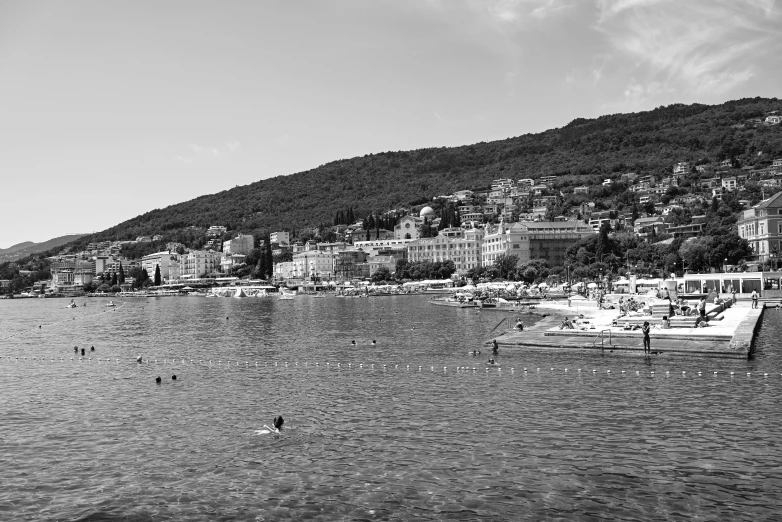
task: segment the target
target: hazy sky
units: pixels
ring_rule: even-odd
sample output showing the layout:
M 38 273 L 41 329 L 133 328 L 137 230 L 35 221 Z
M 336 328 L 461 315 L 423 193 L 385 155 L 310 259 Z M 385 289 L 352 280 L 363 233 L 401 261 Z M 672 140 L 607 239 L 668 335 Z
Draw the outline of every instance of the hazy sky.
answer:
M 674 102 L 716 103 L 743 97 L 780 96 L 782 75 L 782 6 L 773 0 L 480 0 L 158 1 L 0 0 L 0 220 L 0 249 L 25 240 L 40 241 L 68 233 L 99 231 L 152 209 L 270 177 L 310 169 L 333 160 L 376 152 L 489 141 L 560 126 L 576 118 L 649 109 Z

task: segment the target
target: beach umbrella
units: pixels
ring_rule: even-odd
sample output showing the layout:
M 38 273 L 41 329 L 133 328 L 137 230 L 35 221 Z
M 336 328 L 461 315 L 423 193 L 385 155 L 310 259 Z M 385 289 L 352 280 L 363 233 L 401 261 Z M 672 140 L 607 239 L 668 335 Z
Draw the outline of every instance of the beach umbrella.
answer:
M 548 286 L 548 284 L 544 282 L 543 282 L 538 285 L 539 288 L 547 288 Z
M 593 289 L 598 287 L 597 283 L 591 282 L 587 285 L 588 288 Z
M 509 284 L 505 289 L 506 291 L 511 292 L 515 290 L 515 285 L 511 284 Z

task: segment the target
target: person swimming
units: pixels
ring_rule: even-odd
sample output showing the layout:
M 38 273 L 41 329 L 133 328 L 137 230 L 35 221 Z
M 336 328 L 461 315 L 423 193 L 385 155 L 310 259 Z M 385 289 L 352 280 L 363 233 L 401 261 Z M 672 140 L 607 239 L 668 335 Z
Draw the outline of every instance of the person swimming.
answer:
M 477 356 L 481 354 L 481 352 L 477 350 L 474 350 L 471 352 L 468 353 L 473 356 Z
M 257 431 L 256 434 L 279 433 L 283 428 L 284 420 L 282 416 L 274 418 L 272 428 L 267 425 L 263 425 L 263 429 Z

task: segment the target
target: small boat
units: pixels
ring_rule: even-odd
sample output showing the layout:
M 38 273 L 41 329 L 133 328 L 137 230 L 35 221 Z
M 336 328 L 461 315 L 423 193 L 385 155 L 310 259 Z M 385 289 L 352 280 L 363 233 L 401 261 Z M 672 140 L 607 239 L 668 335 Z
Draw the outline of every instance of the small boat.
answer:
M 72 299 L 71 302 L 66 305 L 66 308 L 76 308 L 77 306 L 77 305 Z
M 114 301 L 109 301 L 105 306 L 109 307 L 113 307 L 117 306 L 112 302 Z
M 281 289 L 280 291 L 279 300 L 293 300 L 296 293 L 294 292 L 288 291 Z

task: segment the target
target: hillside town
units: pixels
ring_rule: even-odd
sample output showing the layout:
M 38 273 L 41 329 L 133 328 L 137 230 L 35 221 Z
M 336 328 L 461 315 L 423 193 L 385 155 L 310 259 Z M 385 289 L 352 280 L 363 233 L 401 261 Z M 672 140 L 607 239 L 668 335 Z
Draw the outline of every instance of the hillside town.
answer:
M 692 165 L 686 162 L 675 163 L 666 175 L 619 173 L 609 178 L 541 175 L 522 179 L 495 179 L 485 191 L 461 190 L 427 199 L 416 207 L 395 209 L 356 220 L 351 211 L 339 214 L 327 230 L 273 231 L 267 239 L 231 231 L 220 225 L 193 231 L 203 235 L 202 248 L 166 241 L 165 233 L 138 237 L 134 240 L 91 243 L 81 252 L 62 252 L 49 258 L 50 279 L 37 281 L 28 290 L 31 295 L 81 295 L 84 291 L 129 290 L 152 286 L 198 285 L 203 286 L 225 284 L 253 277 L 291 286 L 308 282 L 337 284 L 356 280 L 412 277 L 399 269 L 408 264 L 437 263 L 441 277 L 472 278 L 483 268 L 491 266 L 502 256 L 512 256 L 518 267 L 534 261 L 561 272 L 567 263 L 566 252 L 570 247 L 600 232 L 630 234 L 647 243 L 685 241 L 703 236 L 706 216 L 693 211 L 730 199 L 741 208 L 735 219 L 734 233 L 746 240 L 753 251 L 741 263 L 771 264 L 779 254 L 782 224 L 776 222 L 782 206 L 782 193 L 775 193 L 782 183 L 782 157 L 761 168 L 741 166 L 732 160 Z M 628 255 L 605 270 L 622 273 L 633 268 Z M 144 246 L 161 245 L 162 249 L 134 258 L 124 253 L 150 250 Z M 0 290 L 10 287 L 11 280 L 0 280 Z M 606 261 L 591 258 L 591 263 Z M 755 124 L 777 124 L 764 121 Z

